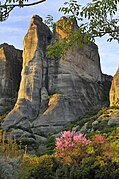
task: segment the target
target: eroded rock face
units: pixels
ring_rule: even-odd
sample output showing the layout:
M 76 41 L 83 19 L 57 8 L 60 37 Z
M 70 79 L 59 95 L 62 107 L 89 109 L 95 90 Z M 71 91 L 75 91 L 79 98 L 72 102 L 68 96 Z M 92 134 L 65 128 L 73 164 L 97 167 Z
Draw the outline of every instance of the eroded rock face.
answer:
M 24 128 L 28 128 L 32 125 L 30 121 L 34 120 L 38 115 L 40 110 L 41 98 L 41 90 L 45 82 L 45 79 L 43 79 L 43 73 L 45 70 L 45 66 L 43 71 L 44 62 L 45 64 L 46 62 L 45 56 L 46 46 L 51 38 L 51 33 L 47 26 L 46 25 L 42 23 L 42 19 L 38 16 L 33 16 L 30 23 L 30 26 L 26 35 L 23 42 L 24 47 L 23 54 L 23 67 L 21 76 L 22 76 L 21 80 L 20 87 L 18 94 L 18 98 L 14 108 L 8 115 L 5 119 L 4 123 L 2 125 L 5 129 L 11 126 L 18 125 L 16 126 L 21 126 Z
M 76 120 L 80 116 L 94 111 L 99 109 L 102 106 L 109 102 L 108 96 L 105 100 L 103 94 L 105 89 L 103 83 L 105 82 L 104 77 L 101 71 L 99 54 L 98 53 L 98 49 L 95 44 L 85 45 L 82 48 L 76 47 L 69 50 L 63 59 L 55 60 L 51 60 L 46 58 L 46 47 L 50 42 L 52 35 L 50 31 L 46 25 L 44 25 L 40 17 L 34 16 L 31 20 L 30 26 L 27 34 L 24 39 L 23 65 L 21 82 L 17 101 L 14 108 L 8 115 L 5 119 L 2 125 L 3 129 L 16 126 L 21 128 L 27 130 L 31 131 L 34 136 L 40 136 L 42 132 L 47 136 L 51 133 L 59 131 L 70 122 Z M 77 29 L 76 23 L 73 24 Z M 62 31 L 59 32 L 59 36 Z
M 74 48 L 70 48 L 66 55 L 64 59 L 64 63 L 62 60 L 61 63 L 63 63 L 62 68 L 67 71 L 71 72 L 72 71 L 76 73 L 83 78 L 93 81 L 101 81 L 102 79 L 102 75 L 100 63 L 100 58 L 98 52 L 98 48 L 96 44 L 92 43 L 90 43 L 90 45 L 85 44 L 80 48 L 77 44 Z M 59 40 L 63 39 L 68 36 L 71 31 L 74 31 L 78 29 L 78 27 L 76 19 L 74 19 L 70 22 L 69 20 L 68 22 L 66 17 L 61 17 L 59 21 L 57 22 L 56 23 L 56 31 L 55 33 Z
M 64 16 L 62 16 L 56 23 L 56 27 L 55 34 L 56 38 L 60 40 L 61 39 L 63 39 L 69 35 L 69 33 L 73 31 L 74 32 L 77 28 L 78 30 L 78 25 L 76 19 L 75 18 L 70 21 Z
M 93 111 L 98 110 L 102 106 L 109 103 L 109 87 L 105 93 L 105 84 L 109 79 L 109 84 L 111 79 L 101 73 L 100 60 L 97 46 L 92 43 L 89 45 L 85 45 L 80 49 L 77 45 L 75 48 L 71 48 L 67 53 L 64 58 L 59 60 L 58 62 L 49 60 L 48 63 L 48 94 L 51 95 L 47 108 L 42 115 L 41 113 L 38 118 L 33 122 L 32 129 L 34 133 L 39 134 L 43 132 L 47 135 L 51 133 L 56 132 L 60 130 L 70 122 L 76 120 L 80 116 Z M 56 28 L 56 33 L 59 39 L 66 37 L 67 34 Z M 77 24 L 73 21 L 71 30 L 77 28 Z
M 99 109 L 104 105 L 109 102 L 109 97 L 105 98 L 103 94 L 104 90 L 105 90 L 104 86 L 101 81 L 96 81 L 90 78 L 89 79 L 84 77 L 77 72 L 77 68 L 72 68 L 72 66 L 74 66 L 73 60 L 69 64 L 66 60 L 62 60 L 58 62 L 49 61 L 48 74 L 49 83 L 48 90 L 50 97 L 47 109 L 41 114 L 39 116 L 33 123 L 33 124 L 32 128 L 34 133 L 39 134 L 43 131 L 47 136 L 51 133 L 59 131 L 70 122 L 76 120 L 80 116 L 84 115 L 84 114 L 93 112 Z
M 0 45 L 0 114 L 2 114 L 10 110 L 14 105 L 17 98 L 17 95 L 21 78 L 22 60 L 22 51 L 14 48 L 12 45 L 9 45 L 5 43 Z
M 110 106 L 115 106 L 113 105 L 119 106 L 119 66 L 117 70 L 117 71 L 113 78 L 111 87 L 110 92 Z

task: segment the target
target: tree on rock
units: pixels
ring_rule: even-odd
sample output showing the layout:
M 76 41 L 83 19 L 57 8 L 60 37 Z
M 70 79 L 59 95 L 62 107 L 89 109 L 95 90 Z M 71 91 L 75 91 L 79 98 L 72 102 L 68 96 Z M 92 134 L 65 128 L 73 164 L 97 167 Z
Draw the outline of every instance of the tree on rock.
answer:
M 93 0 L 89 3 L 88 3 L 84 6 L 78 4 L 77 0 L 68 0 L 68 1 L 64 3 L 64 7 L 63 7 L 58 10 L 62 12 L 66 15 L 70 15 L 68 16 L 75 18 L 79 21 L 79 24 L 84 32 L 88 34 L 94 39 L 96 37 L 101 37 L 107 34 L 108 34 L 108 41 L 115 40 L 119 41 L 119 16 L 118 12 L 119 0 Z
M 64 26 L 65 27 L 66 27 L 68 23 L 72 22 L 72 18 L 78 21 L 78 24 L 79 28 L 78 28 L 74 31 L 69 31 L 67 34 L 66 38 L 63 38 L 63 40 L 59 42 L 55 41 L 54 45 L 48 47 L 48 57 L 52 58 L 55 53 L 60 46 L 60 56 L 64 55 L 68 48 L 69 50 L 70 46 L 72 46 L 76 45 L 76 42 L 79 46 L 83 46 L 84 43 L 87 43 L 94 42 L 96 37 L 102 37 L 106 35 L 107 39 L 107 41 L 111 42 L 113 40 L 117 40 L 119 43 L 119 19 L 118 12 L 119 0 L 92 0 L 89 4 L 88 2 L 85 6 L 80 4 L 79 4 L 77 0 L 66 0 L 68 1 L 63 4 L 65 5 L 58 10 L 63 13 L 66 17 L 67 20 L 65 20 L 66 22 Z M 48 16 L 47 23 L 51 22 L 53 25 L 52 21 L 52 17 Z M 61 25 L 61 31 L 65 30 L 66 32 L 66 28 L 64 29 L 63 30 Z

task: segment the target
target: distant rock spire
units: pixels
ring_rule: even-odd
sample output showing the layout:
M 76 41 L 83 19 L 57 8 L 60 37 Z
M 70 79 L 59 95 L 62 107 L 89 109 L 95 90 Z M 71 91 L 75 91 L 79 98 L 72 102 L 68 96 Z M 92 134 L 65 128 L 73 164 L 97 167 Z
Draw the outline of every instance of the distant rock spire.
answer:
M 115 106 L 113 105 L 118 106 L 119 106 L 119 65 L 118 68 L 116 72 L 116 73 L 113 78 L 111 87 L 110 92 L 110 106 Z

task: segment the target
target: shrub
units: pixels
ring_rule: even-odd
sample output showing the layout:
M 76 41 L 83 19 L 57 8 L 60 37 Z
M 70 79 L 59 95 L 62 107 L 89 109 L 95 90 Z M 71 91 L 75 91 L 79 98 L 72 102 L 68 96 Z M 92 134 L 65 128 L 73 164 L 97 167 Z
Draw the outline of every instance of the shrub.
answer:
M 0 153 L 6 157 L 13 158 L 18 157 L 22 157 L 24 152 L 25 151 L 21 150 L 21 146 L 16 143 L 16 138 L 15 134 L 13 137 L 12 133 L 6 133 L 6 131 L 4 131 L 0 130 Z
M 39 157 L 32 157 L 27 155 L 24 159 L 21 166 L 21 169 L 20 179 L 43 179 L 41 178 L 46 179 L 53 179 L 54 173 L 53 169 L 54 171 L 55 165 L 54 167 L 53 157 L 48 155 L 44 155 Z M 22 168 L 24 168 L 24 172 L 22 169 Z
M 66 131 L 60 136 L 62 137 L 56 138 L 56 158 L 60 159 L 61 160 L 65 163 L 73 163 L 78 159 L 79 161 L 79 158 L 83 157 L 83 156 L 85 152 L 84 152 L 86 148 L 86 147 L 90 142 L 90 141 L 86 139 L 86 136 L 82 134 L 78 134 L 75 132 Z
M 7 158 L 7 159 L 4 157 L 0 157 L 0 179 L 17 179 L 19 174 L 19 169 L 20 163 L 18 158 L 11 158 L 13 159 Z
M 48 138 L 46 145 L 47 149 L 46 154 L 50 155 L 54 153 L 55 149 L 55 138 L 56 137 L 52 136 Z
M 58 179 L 62 178 L 71 179 L 80 179 L 84 178 L 89 179 L 104 179 L 106 178 L 111 179 L 115 179 L 119 178 L 117 177 L 119 173 L 119 159 L 118 161 L 119 154 L 118 156 L 119 150 L 119 146 L 117 141 L 113 141 L 113 143 L 108 143 L 108 142 L 105 138 L 105 137 L 100 134 L 95 134 L 97 135 L 93 136 L 91 141 L 87 140 L 85 136 L 81 134 L 76 134 L 75 132 L 65 131 L 61 136 L 61 137 L 56 139 L 56 157 L 60 160 L 62 165 L 56 171 L 56 178 Z M 117 134 L 117 129 L 113 135 Z M 116 140 L 118 137 L 118 135 L 116 135 Z

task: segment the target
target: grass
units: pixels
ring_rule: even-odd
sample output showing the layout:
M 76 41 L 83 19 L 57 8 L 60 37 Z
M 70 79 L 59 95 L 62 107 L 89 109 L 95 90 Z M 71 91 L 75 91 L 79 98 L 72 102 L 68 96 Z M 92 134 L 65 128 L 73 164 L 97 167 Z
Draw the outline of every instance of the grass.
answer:
M 3 155 L 8 158 L 8 157 L 10 158 L 22 156 L 22 155 L 24 152 L 21 148 L 21 143 L 19 146 L 16 141 L 16 136 L 14 135 L 11 134 L 13 133 L 6 133 L 6 131 L 4 131 L 0 130 L 0 154 Z

